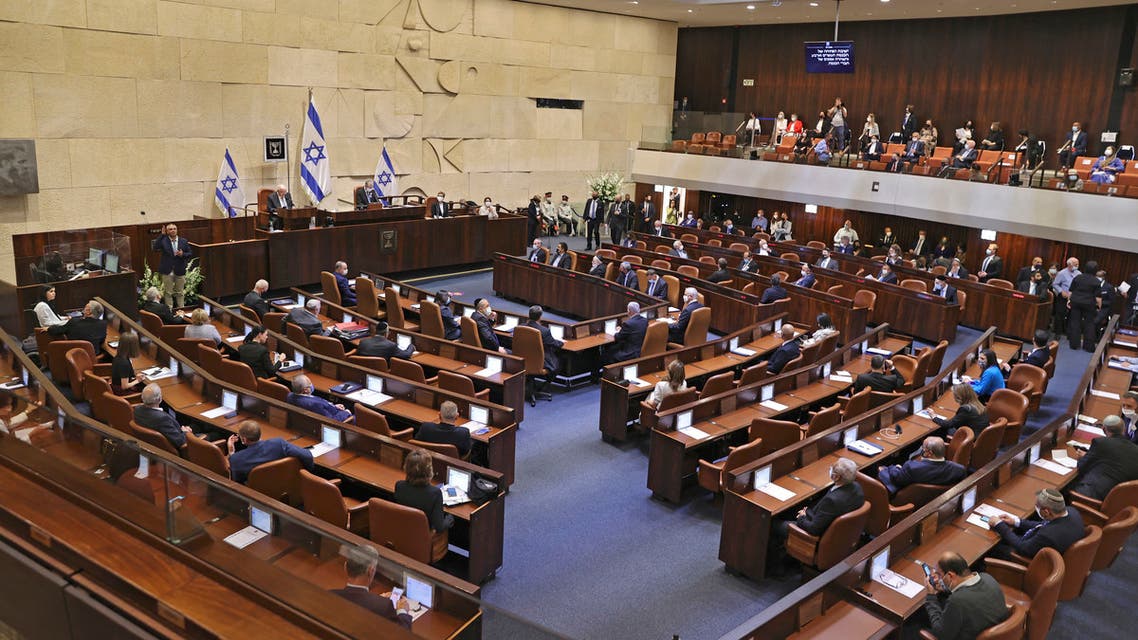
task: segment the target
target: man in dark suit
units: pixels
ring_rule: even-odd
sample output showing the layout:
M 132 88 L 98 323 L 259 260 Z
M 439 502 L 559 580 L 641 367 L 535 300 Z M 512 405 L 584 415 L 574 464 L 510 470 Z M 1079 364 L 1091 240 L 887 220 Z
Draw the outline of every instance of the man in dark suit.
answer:
M 668 287 L 666 282 L 653 269 L 649 269 L 646 274 L 647 276 L 647 284 L 646 293 L 651 296 L 661 299 L 667 299 L 668 293 Z
M 981 262 L 980 270 L 977 273 L 980 282 L 986 282 L 993 278 L 1000 278 L 1002 275 L 1002 259 L 998 254 L 998 245 L 991 243 L 986 251 L 986 256 Z
M 411 629 L 412 619 L 409 602 L 406 597 L 401 596 L 398 601 L 398 605 L 393 604 L 389 594 L 379 595 L 370 591 L 379 560 L 379 555 L 374 547 L 363 545 L 349 549 L 345 563 L 345 571 L 348 579 L 345 587 L 332 590 L 331 592 L 382 617 L 396 622 L 406 629 Z
M 565 269 L 571 269 L 571 256 L 568 255 L 568 248 L 566 242 L 558 242 L 555 253 L 549 264 L 553 267 Z
M 466 457 L 471 448 L 471 438 L 469 429 L 457 427 L 455 423 L 459 415 L 458 406 L 453 402 L 448 400 L 443 402 L 440 406 L 438 423 L 424 422 L 416 432 L 416 439 L 421 441 L 442 444 L 451 444 L 457 447 L 460 456 Z
M 627 221 L 625 204 L 621 195 L 617 194 L 614 200 L 609 206 L 606 219 L 609 228 L 611 243 L 619 246 L 624 235 L 626 220 Z
M 531 198 L 527 206 L 527 242 L 532 242 L 540 236 L 541 222 L 540 197 L 535 194 Z
M 493 327 L 493 323 L 496 317 L 490 306 L 490 302 L 485 299 L 479 299 L 475 301 L 475 312 L 470 316 L 476 323 L 482 348 L 490 350 L 496 350 L 505 354 L 506 349 L 501 346 Z
M 435 303 L 439 306 L 445 340 L 457 340 L 461 338 L 461 326 L 459 320 L 455 317 L 451 307 L 451 295 L 449 291 L 441 290 L 435 294 Z
M 1138 480 L 1138 445 L 1126 437 L 1123 419 L 1116 415 L 1110 415 L 1103 420 L 1102 427 L 1106 435 L 1092 440 L 1089 450 L 1084 453 L 1076 448 L 1077 465 L 1078 473 L 1072 484 L 1072 491 L 1099 500 L 1104 499 L 1114 487 L 1123 482 Z
M 93 300 L 84 305 L 81 318 L 74 318 L 67 322 L 49 327 L 48 333 L 57 336 L 61 335 L 73 340 L 86 340 L 94 346 L 95 353 L 99 354 L 102 350 L 106 336 L 107 328 L 106 321 L 102 319 L 103 309 L 101 304 Z
M 783 342 L 776 350 L 772 352 L 767 364 L 768 373 L 777 374 L 781 373 L 788 363 L 801 354 L 799 341 L 796 339 L 793 326 L 789 324 L 785 324 L 781 327 L 780 334 Z
M 652 229 L 651 233 L 661 238 L 670 238 L 671 236 L 667 229 L 664 228 L 662 220 L 656 219 L 652 224 L 651 230 Z
M 946 276 L 961 279 L 967 278 L 969 272 L 962 264 L 958 258 L 953 258 L 951 265 L 948 270 Z
M 1042 298 L 1046 296 L 1050 286 L 1045 277 L 1046 272 L 1034 271 L 1027 280 L 1020 281 L 1017 285 L 1017 290 L 1024 293 Z
M 646 195 L 640 208 L 638 215 L 638 220 L 637 231 L 648 232 L 652 229 L 654 220 L 656 220 L 656 210 L 651 195 Z
M 386 322 L 379 321 L 375 330 L 375 334 L 360 340 L 357 350 L 355 355 L 370 357 L 377 357 L 388 359 L 395 357 L 409 360 L 415 351 L 414 344 L 409 344 L 405 349 L 400 349 L 397 343 L 387 338 L 388 326 Z
M 854 385 L 854 391 L 858 392 L 867 387 L 879 392 L 890 393 L 900 389 L 905 382 L 901 375 L 895 372 L 891 361 L 879 354 L 875 354 L 871 359 L 871 371 L 857 376 Z
M 751 251 L 744 251 L 742 259 L 739 266 L 739 270 L 749 273 L 758 273 L 758 263 L 753 258 Z
M 736 227 L 735 227 L 732 219 L 727 218 L 724 222 L 722 233 L 729 235 L 740 235 L 740 230 Z
M 529 318 L 523 325 L 538 330 L 541 335 L 545 368 L 552 373 L 559 371 L 559 363 L 558 350 L 563 346 L 563 342 L 554 338 L 549 328 L 540 322 L 543 312 L 542 306 L 534 305 L 529 308 L 528 314 Z
M 140 396 L 142 404 L 134 407 L 133 412 L 133 419 L 140 426 L 156 431 L 166 438 L 175 449 L 181 449 L 186 443 L 186 436 L 193 437 L 193 432 L 189 427 L 180 425 L 172 413 L 161 407 L 163 399 L 161 388 L 158 384 L 152 383 L 145 386 Z
M 717 270 L 714 272 L 707 278 L 708 282 L 717 283 L 732 279 L 732 275 L 728 269 L 728 264 L 726 258 L 719 257 L 717 261 Z
M 918 120 L 913 112 L 914 106 L 912 105 L 907 105 L 903 117 L 901 125 L 901 133 L 904 138 L 909 138 L 911 134 L 919 130 Z
M 431 218 L 444 218 L 449 217 L 449 203 L 446 201 L 444 192 L 441 191 L 437 193 L 436 200 L 431 207 Z
M 1073 122 L 1071 132 L 1066 135 L 1065 142 L 1063 149 L 1058 153 L 1060 166 L 1063 171 L 1070 168 L 1078 157 L 1086 154 L 1088 139 L 1086 132 L 1082 131 L 1080 122 Z
M 866 500 L 860 485 L 856 482 L 857 466 L 852 460 L 842 457 L 831 466 L 829 475 L 834 484 L 814 506 L 800 508 L 795 516 L 793 523 L 810 535 L 821 537 L 833 522 L 839 517 L 860 508 Z M 790 522 L 775 518 L 771 524 L 771 540 L 769 544 L 768 565 L 773 568 L 772 574 L 777 577 L 781 572 L 782 562 L 785 558 L 785 545 L 788 535 Z
M 1019 270 L 1016 279 L 1016 284 L 1029 281 L 1034 273 L 1041 273 L 1044 277 L 1045 282 L 1049 285 L 1050 281 L 1047 271 L 1044 265 L 1042 257 L 1037 256 L 1033 257 L 1031 265 L 1023 267 Z
M 309 377 L 302 374 L 293 378 L 291 382 L 292 391 L 286 397 L 286 402 L 306 410 L 338 421 L 347 422 L 354 422 L 354 416 L 343 404 L 333 403 L 322 397 L 314 395 L 314 386 Z
M 944 298 L 948 304 L 958 304 L 957 289 L 949 285 L 945 276 L 938 274 L 935 278 L 932 294 Z
M 1008 559 L 1013 551 L 1030 559 L 1043 548 L 1050 547 L 1062 554 L 1073 544 L 1084 537 L 1084 524 L 1078 509 L 1068 508 L 1062 495 L 1057 489 L 1040 490 L 1036 499 L 1036 512 L 1027 518 L 1021 519 L 1006 515 L 998 516 L 990 526 L 1003 539 L 991 553 L 994 558 Z
M 823 249 L 821 252 L 821 257 L 815 264 L 816 267 L 830 270 L 840 270 L 840 266 L 837 260 L 831 257 L 831 252 L 827 249 Z
M 888 250 L 894 244 L 898 244 L 898 238 L 892 231 L 890 227 L 885 227 L 883 234 L 878 240 L 878 248 Z
M 162 279 L 164 294 L 164 300 L 167 306 L 174 307 L 184 307 L 184 296 L 185 276 L 188 263 L 192 256 L 192 251 L 187 240 L 183 237 L 179 237 L 177 225 L 173 223 L 168 223 L 165 228 L 165 234 L 155 239 L 152 245 L 152 249 L 159 252 L 161 256 L 158 271 Z
M 924 143 L 920 139 L 919 132 L 914 131 L 909 141 L 906 145 L 902 158 L 906 162 L 912 164 L 916 164 L 925 153 Z
M 173 313 L 171 309 L 160 301 L 161 293 L 157 287 L 149 287 L 146 292 L 146 301 L 139 309 L 155 315 L 159 317 L 164 325 L 181 325 L 186 324 L 185 320 Z
M 639 278 L 629 262 L 625 261 L 620 263 L 619 270 L 615 280 L 616 284 L 636 290 L 639 290 Z
M 243 484 L 248 480 L 249 473 L 259 465 L 289 457 L 297 458 L 305 469 L 310 472 L 314 471 L 314 463 L 312 453 L 307 449 L 298 447 L 279 437 L 261 441 L 261 430 L 259 425 L 250 419 L 241 423 L 236 434 L 231 435 L 227 441 L 231 479 Z M 239 442 L 245 447 L 241 451 L 236 450 Z
M 925 230 L 918 230 L 918 237 L 912 248 L 911 252 L 914 258 L 927 255 L 931 252 L 931 246 L 928 242 Z
M 306 335 L 327 335 L 322 323 L 317 315 L 320 310 L 320 301 L 316 299 L 309 299 L 303 308 L 298 306 L 290 310 L 282 321 L 281 331 L 286 333 L 288 324 L 295 324 L 301 328 Z
M 889 264 L 882 264 L 880 271 L 876 276 L 872 275 L 866 277 L 876 280 L 883 283 L 898 284 L 898 280 L 896 275 Z
M 600 257 L 594 255 L 591 261 L 590 268 L 588 274 L 597 277 L 604 277 L 607 270 L 607 265 L 602 261 Z
M 669 256 L 682 258 L 687 260 L 688 255 L 684 248 L 683 243 L 679 240 L 675 240 L 673 243 L 673 248 L 669 252 Z
M 850 240 L 848 236 L 842 236 L 838 244 L 834 247 L 834 252 L 846 255 L 853 255 L 857 250 Z
M 862 153 L 862 159 L 870 161 L 879 161 L 883 152 L 884 148 L 877 136 L 872 136 Z
M 618 362 L 639 357 L 642 345 L 649 321 L 640 314 L 640 306 L 638 302 L 632 301 L 627 304 L 627 317 L 618 329 L 614 337 L 613 343 L 607 348 L 605 359 L 606 363 Z
M 1098 266 L 1094 260 L 1085 264 L 1085 269 L 1070 282 L 1068 305 L 1069 310 L 1067 332 L 1069 346 L 1073 349 L 1079 349 L 1081 345 L 1088 352 L 1094 352 L 1096 337 L 1095 319 L 1102 304 L 1101 291 L 1101 282 L 1097 276 Z
M 693 287 L 689 287 L 684 290 L 681 304 L 682 309 L 676 322 L 671 325 L 669 329 L 669 341 L 675 343 L 683 343 L 685 333 L 691 318 L 691 313 L 703 306 L 699 303 L 697 290 Z
M 355 208 L 358 210 L 366 209 L 371 204 L 379 203 L 380 199 L 378 192 L 376 191 L 372 180 L 366 180 L 364 187 L 357 189 L 355 195 Z
M 800 278 L 793 283 L 797 286 L 805 288 L 811 288 L 815 282 L 815 277 L 812 272 L 812 269 L 808 263 L 802 263 L 800 271 Z
M 899 153 L 894 152 L 886 165 L 885 171 L 891 173 L 904 173 L 905 162 L 901 157 Z
M 275 192 L 269 194 L 267 201 L 267 211 L 271 214 L 275 214 L 282 209 L 290 209 L 294 208 L 294 203 L 290 193 L 286 189 L 285 185 L 277 185 Z
M 924 607 L 928 620 L 927 626 L 918 622 L 919 618 L 914 617 L 904 627 L 901 637 L 916 637 L 916 628 L 922 626 L 929 629 L 936 638 L 975 639 L 984 631 L 1007 619 L 1008 613 L 1004 593 L 999 584 L 990 574 L 972 571 L 967 562 L 959 553 L 949 551 L 941 554 L 931 575 L 926 581 L 927 586 Z
M 878 478 L 893 496 L 899 490 L 912 484 L 927 484 L 940 485 L 946 488 L 957 483 L 967 475 L 967 469 L 962 465 L 945 459 L 946 445 L 942 437 L 932 436 L 925 439 L 922 445 L 922 454 L 920 458 L 907 461 L 902 465 L 882 466 L 878 472 Z
M 582 214 L 586 223 L 586 251 L 591 251 L 593 247 L 594 240 L 598 249 L 601 243 L 600 236 L 600 227 L 605 211 L 605 202 L 601 199 L 596 191 L 593 191 L 591 196 L 585 203 Z
M 789 294 L 787 293 L 786 289 L 782 287 L 781 276 L 775 274 L 770 277 L 771 285 L 765 289 L 760 299 L 760 304 L 769 304 L 781 300 L 789 298 Z
M 1021 362 L 1025 364 L 1029 364 L 1041 368 L 1043 368 L 1050 357 L 1050 351 L 1048 347 L 1049 333 L 1045 330 L 1037 330 L 1033 337 L 1033 349 Z
M 962 150 L 952 157 L 950 162 L 946 162 L 937 177 L 947 177 L 954 174 L 955 170 L 971 168 L 974 162 L 978 159 L 979 153 L 976 149 L 976 141 L 969 139 Z
M 268 290 L 269 286 L 267 281 L 263 279 L 258 279 L 254 285 L 253 290 L 246 294 L 243 304 L 256 312 L 263 322 L 264 316 L 271 312 L 271 304 L 269 300 L 264 297 Z
M 348 264 L 344 261 L 337 261 L 334 266 L 333 273 L 341 300 L 342 306 L 353 306 L 357 304 L 357 298 L 352 284 L 347 277 L 348 271 Z
M 527 259 L 531 262 L 541 263 L 544 264 L 548 259 L 548 252 L 544 247 L 541 239 L 536 237 L 532 239 L 531 248 L 528 253 Z
M 1112 312 L 1113 306 L 1113 301 L 1116 294 L 1116 288 L 1106 280 L 1106 271 L 1100 268 L 1096 271 L 1095 275 L 1099 282 L 1099 291 L 1098 296 L 1100 303 L 1094 320 L 1094 324 L 1096 331 L 1095 337 L 1096 343 L 1099 336 L 1102 332 Z

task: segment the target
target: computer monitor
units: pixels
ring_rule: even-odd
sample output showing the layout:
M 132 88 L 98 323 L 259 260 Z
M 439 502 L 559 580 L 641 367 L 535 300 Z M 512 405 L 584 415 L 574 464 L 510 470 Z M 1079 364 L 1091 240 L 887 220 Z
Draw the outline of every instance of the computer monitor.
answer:
M 433 596 L 434 588 L 432 584 L 408 572 L 405 575 L 405 595 L 408 599 L 421 603 L 424 607 L 433 608 Z
M 90 248 L 87 261 L 88 265 L 97 268 L 102 268 L 104 259 L 105 251 L 100 249 Z
M 104 267 L 105 270 L 110 273 L 119 273 L 119 254 L 110 253 L 105 256 Z
M 447 479 L 446 484 L 459 489 L 464 493 L 469 493 L 471 478 L 471 473 L 454 467 L 448 467 L 447 472 Z
M 271 512 L 254 507 L 251 504 L 249 510 L 250 520 L 250 524 L 256 528 L 269 534 L 273 534 L 272 520 L 272 516 Z

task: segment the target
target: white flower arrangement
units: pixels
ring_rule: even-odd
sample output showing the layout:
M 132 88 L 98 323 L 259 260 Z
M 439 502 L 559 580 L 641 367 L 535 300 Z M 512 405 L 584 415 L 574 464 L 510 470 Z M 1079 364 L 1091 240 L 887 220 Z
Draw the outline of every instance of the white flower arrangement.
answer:
M 616 196 L 622 193 L 621 188 L 624 183 L 623 177 L 614 172 L 608 172 L 597 176 L 589 176 L 586 180 L 587 185 L 591 191 L 596 191 L 604 201 L 613 201 Z

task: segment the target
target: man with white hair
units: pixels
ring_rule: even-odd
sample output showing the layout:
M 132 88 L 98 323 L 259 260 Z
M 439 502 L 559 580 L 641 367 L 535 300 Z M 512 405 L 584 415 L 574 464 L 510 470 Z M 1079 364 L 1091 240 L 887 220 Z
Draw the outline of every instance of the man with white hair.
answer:
M 48 333 L 52 335 L 61 335 L 73 340 L 86 340 L 92 344 L 96 353 L 101 353 L 106 336 L 107 330 L 106 321 L 102 318 L 104 310 L 101 304 L 91 299 L 83 308 L 82 316 L 71 320 L 65 323 L 49 327 Z
M 320 335 L 326 335 L 330 332 L 324 330 L 323 325 L 317 314 L 320 312 L 320 301 L 316 299 L 309 299 L 303 308 L 298 306 L 290 310 L 282 322 L 282 332 L 287 332 L 287 327 L 289 323 L 295 324 L 301 328 L 307 335 L 319 334 Z
M 133 419 L 140 426 L 156 431 L 166 438 L 175 449 L 179 449 L 186 445 L 186 437 L 194 435 L 189 427 L 180 425 L 172 413 L 161 407 L 163 399 L 161 388 L 158 384 L 150 383 L 144 387 L 140 395 L 142 404 L 134 407 L 133 412 Z
M 639 357 L 643 341 L 648 325 L 648 320 L 640 315 L 640 306 L 638 302 L 632 301 L 627 304 L 627 317 L 616 332 L 612 345 L 608 348 L 605 359 L 606 363 L 618 362 Z
M 829 476 L 834 485 L 814 506 L 803 507 L 796 513 L 793 524 L 812 536 L 822 536 L 831 524 L 839 517 L 860 508 L 866 500 L 860 485 L 855 481 L 858 470 L 856 463 L 847 458 L 841 457 L 830 467 Z M 785 557 L 785 544 L 789 534 L 790 521 L 774 519 L 771 529 L 770 563 L 777 576 Z
M 354 416 L 341 404 L 334 404 L 323 398 L 313 395 L 314 387 L 307 375 L 301 374 L 292 379 L 292 392 L 285 398 L 288 403 L 335 420 L 343 422 L 353 422 Z
M 268 196 L 267 210 L 270 214 L 274 214 L 280 209 L 291 209 L 295 207 L 291 195 L 283 184 L 278 184 L 275 191 Z
M 931 436 L 923 441 L 921 458 L 907 461 L 900 465 L 882 466 L 878 472 L 878 478 L 892 495 L 906 486 L 919 483 L 937 485 L 948 487 L 957 483 L 967 475 L 967 469 L 958 463 L 946 460 L 946 443 L 941 437 Z
M 263 279 L 258 279 L 254 285 L 253 289 L 244 297 L 243 304 L 257 313 L 262 320 L 266 314 L 271 312 L 271 304 L 264 296 L 267 292 L 269 288 L 268 282 Z
M 154 314 L 160 318 L 163 324 L 170 325 L 175 325 L 186 324 L 185 320 L 173 313 L 169 306 L 168 306 L 161 301 L 162 292 L 156 287 L 150 287 L 145 291 L 146 302 L 140 307 L 142 311 Z
M 628 261 L 624 261 L 620 263 L 618 275 L 616 277 L 616 284 L 635 290 L 639 290 L 639 280 L 637 275 Z
M 684 259 L 688 259 L 688 255 L 684 249 L 684 245 L 680 240 L 676 240 L 673 244 L 673 249 L 669 253 L 670 256 L 679 257 Z
M 1084 536 L 1084 523 L 1078 510 L 1068 508 L 1061 493 L 1055 489 L 1049 488 L 1038 491 L 1034 513 L 1023 519 L 1007 515 L 999 515 L 991 525 L 992 530 L 1001 536 L 1002 540 L 991 553 L 992 557 L 1008 559 L 1013 551 L 1028 558 L 1033 558 L 1037 552 L 1046 547 L 1053 548 L 1061 554 Z
M 687 287 L 684 291 L 681 303 L 682 309 L 676 322 L 672 324 L 669 330 L 669 342 L 683 343 L 685 333 L 690 322 L 692 312 L 702 307 L 699 301 L 699 295 L 697 291 L 694 287 Z

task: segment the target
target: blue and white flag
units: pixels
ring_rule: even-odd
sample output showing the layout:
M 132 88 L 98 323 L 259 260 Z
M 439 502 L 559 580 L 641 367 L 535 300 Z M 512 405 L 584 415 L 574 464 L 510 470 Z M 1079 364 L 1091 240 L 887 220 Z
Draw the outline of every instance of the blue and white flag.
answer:
M 399 195 L 397 184 L 395 171 L 389 155 L 384 144 L 381 155 L 377 163 L 373 180 L 375 188 L 378 194 L 382 199 L 384 206 L 388 206 L 389 202 L 385 196 Z
M 325 140 L 320 118 L 310 93 L 309 101 L 302 138 L 300 173 L 303 187 L 314 204 L 318 204 L 324 199 L 331 194 L 331 179 L 329 162 L 326 150 Z
M 228 148 L 226 148 L 224 157 L 215 188 L 215 202 L 226 217 L 235 217 L 240 214 L 246 204 L 245 195 L 238 174 Z

